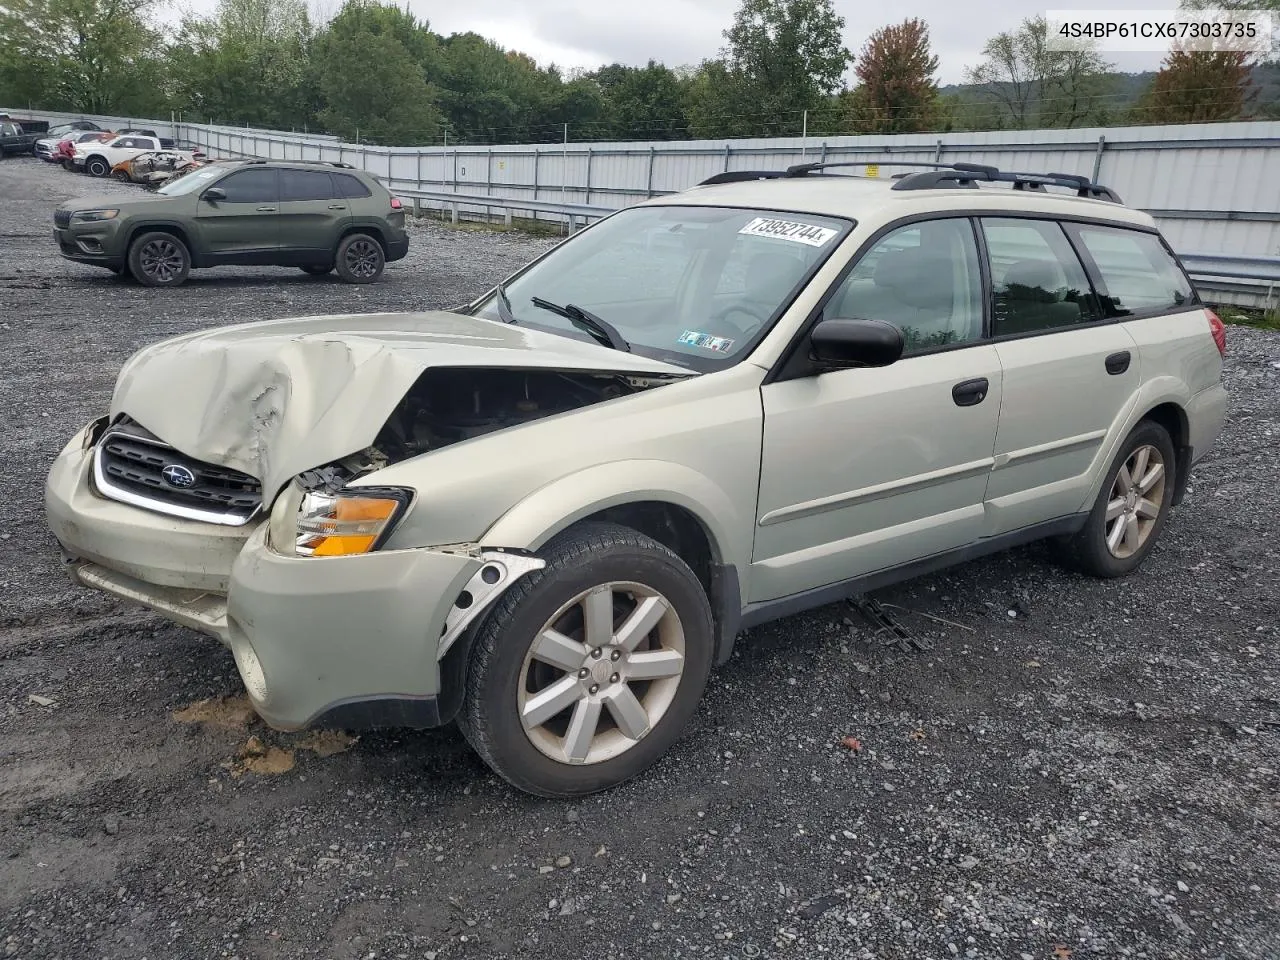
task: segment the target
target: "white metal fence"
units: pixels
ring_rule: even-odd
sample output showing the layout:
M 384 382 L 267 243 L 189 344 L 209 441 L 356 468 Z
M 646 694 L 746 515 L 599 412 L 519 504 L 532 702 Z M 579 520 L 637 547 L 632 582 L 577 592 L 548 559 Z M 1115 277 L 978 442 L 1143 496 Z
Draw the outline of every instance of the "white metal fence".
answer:
M 730 170 L 775 169 L 806 161 L 872 160 L 979 162 L 1013 170 L 1082 174 L 1115 189 L 1127 204 L 1151 212 L 1176 251 L 1187 254 L 1260 258 L 1280 256 L 1280 121 L 1187 125 L 878 136 L 508 146 L 388 147 L 346 143 L 319 135 L 167 121 L 93 117 L 107 126 L 147 126 L 215 156 L 341 161 L 369 170 L 395 191 L 423 193 L 422 204 L 480 214 L 492 205 L 440 199 L 445 194 L 502 199 L 502 206 L 566 220 L 588 207 L 615 209 L 648 197 L 683 190 L 714 174 Z M 1265 302 L 1273 293 L 1262 279 L 1236 278 L 1219 285 L 1225 294 L 1246 303 Z M 577 205 L 579 211 L 548 212 L 552 203 Z M 67 115 L 35 114 L 53 121 Z M 9 110 L 19 120 L 26 111 Z

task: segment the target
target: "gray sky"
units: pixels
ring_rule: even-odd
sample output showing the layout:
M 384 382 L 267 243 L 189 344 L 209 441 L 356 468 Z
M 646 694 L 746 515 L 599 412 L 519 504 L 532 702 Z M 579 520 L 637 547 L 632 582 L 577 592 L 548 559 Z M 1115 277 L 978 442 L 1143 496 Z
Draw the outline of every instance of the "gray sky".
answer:
M 407 0 L 412 12 L 441 34 L 474 31 L 509 48 L 526 52 L 544 66 L 555 63 L 566 69 L 591 69 L 612 61 L 641 66 L 652 58 L 669 66 L 694 65 L 717 54 L 724 44 L 722 32 L 729 26 L 741 0 Z M 940 60 L 939 79 L 942 84 L 963 82 L 963 69 L 978 62 L 984 41 L 996 33 L 1014 28 L 1026 17 L 1052 9 L 1095 9 L 1117 6 L 1116 0 L 989 0 L 975 4 L 972 0 L 905 0 L 889 3 L 862 0 L 833 0 L 838 14 L 845 18 L 845 45 L 856 55 L 871 31 L 916 16 L 929 23 L 932 45 Z M 1158 68 L 1158 55 L 1109 56 L 1119 69 L 1133 71 Z M 173 0 L 174 7 L 202 14 L 212 12 L 217 0 Z M 1121 0 L 1125 9 L 1154 8 L 1173 10 L 1177 0 Z M 315 13 L 326 19 L 338 10 L 343 0 L 310 0 Z
M 449 0 L 408 0 L 411 10 L 442 34 L 472 30 L 511 48 L 523 50 L 544 65 L 553 61 L 563 66 L 591 68 L 612 61 L 638 65 L 652 58 L 671 66 L 697 63 L 716 54 L 725 43 L 721 33 L 731 22 L 740 0 Z M 878 3 L 865 0 L 833 0 L 838 14 L 844 17 L 846 46 L 856 55 L 869 33 L 885 25 L 915 16 L 929 23 L 932 45 L 940 60 L 939 78 L 942 83 L 962 82 L 964 68 L 978 62 L 983 44 L 993 34 L 1016 27 L 1023 19 L 1048 9 L 1105 8 L 1114 5 L 1110 0 L 1007 0 L 975 4 L 964 0 L 906 0 L 896 3 Z M 1112 58 L 1121 69 L 1136 70 L 1156 67 L 1159 57 L 1129 55 Z M 1124 8 L 1175 7 L 1175 0 L 1124 0 Z

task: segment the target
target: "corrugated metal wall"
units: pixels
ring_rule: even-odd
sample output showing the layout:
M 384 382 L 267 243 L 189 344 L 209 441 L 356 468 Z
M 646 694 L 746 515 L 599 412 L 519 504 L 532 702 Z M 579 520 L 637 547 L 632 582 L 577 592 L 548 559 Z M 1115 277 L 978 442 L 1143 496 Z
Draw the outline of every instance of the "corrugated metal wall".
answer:
M 647 197 L 683 190 L 716 173 L 728 170 L 776 169 L 799 162 L 889 158 L 919 161 L 973 161 L 1013 170 L 1083 174 L 1115 189 L 1128 204 L 1154 214 L 1174 249 L 1182 253 L 1280 255 L 1280 121 L 1213 124 L 881 136 L 513 146 L 391 148 L 343 143 L 329 137 L 211 125 L 94 117 L 106 126 L 145 125 L 216 155 L 343 161 L 369 170 L 393 189 L 438 190 L 519 200 L 559 201 L 617 208 Z
M 1280 255 L 1280 121 L 1219 124 L 824 138 L 519 146 L 391 148 L 347 144 L 296 135 L 187 124 L 176 124 L 176 135 L 215 154 L 338 160 L 368 169 L 396 189 L 444 189 L 464 193 L 620 207 L 649 196 L 681 190 L 724 170 L 774 169 L 806 161 L 863 160 L 878 157 L 923 161 L 976 161 L 1008 169 L 1083 174 L 1114 188 L 1127 203 L 1155 214 L 1174 247 L 1180 251 L 1262 255 Z

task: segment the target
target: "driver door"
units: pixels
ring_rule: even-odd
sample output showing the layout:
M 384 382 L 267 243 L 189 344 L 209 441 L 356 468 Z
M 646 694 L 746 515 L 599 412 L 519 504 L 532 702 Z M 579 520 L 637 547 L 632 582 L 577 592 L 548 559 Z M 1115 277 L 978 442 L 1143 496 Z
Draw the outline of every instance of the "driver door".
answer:
M 773 600 L 920 560 L 973 542 L 983 534 L 984 493 L 992 466 L 1002 379 L 996 348 L 983 340 L 979 256 L 972 224 L 966 217 L 916 222 L 890 232 L 870 248 L 827 300 L 823 316 L 888 321 L 903 330 L 907 346 L 903 358 L 889 366 L 804 374 L 766 384 L 762 389 L 764 425 L 761 478 L 749 601 Z
M 225 198 L 215 200 L 207 198 L 208 187 L 202 188 L 197 207 L 197 223 L 209 264 L 241 264 L 272 263 L 278 256 L 281 228 L 280 196 L 277 169 L 259 166 L 250 166 L 232 173 L 209 185 L 223 190 Z

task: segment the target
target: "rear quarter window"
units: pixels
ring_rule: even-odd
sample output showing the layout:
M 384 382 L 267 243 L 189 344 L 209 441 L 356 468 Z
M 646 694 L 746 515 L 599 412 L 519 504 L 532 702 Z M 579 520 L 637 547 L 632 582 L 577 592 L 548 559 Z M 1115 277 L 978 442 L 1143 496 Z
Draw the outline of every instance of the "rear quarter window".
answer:
M 1100 292 L 1107 316 L 1125 317 L 1143 313 L 1175 311 L 1195 302 L 1195 294 L 1189 281 L 1157 235 L 1126 229 L 1080 225 L 1075 228 L 1078 239 L 1095 263 L 1105 290 Z
M 334 177 L 343 196 L 350 199 L 365 198 L 372 196 L 370 189 L 358 178 L 349 174 L 335 172 Z

